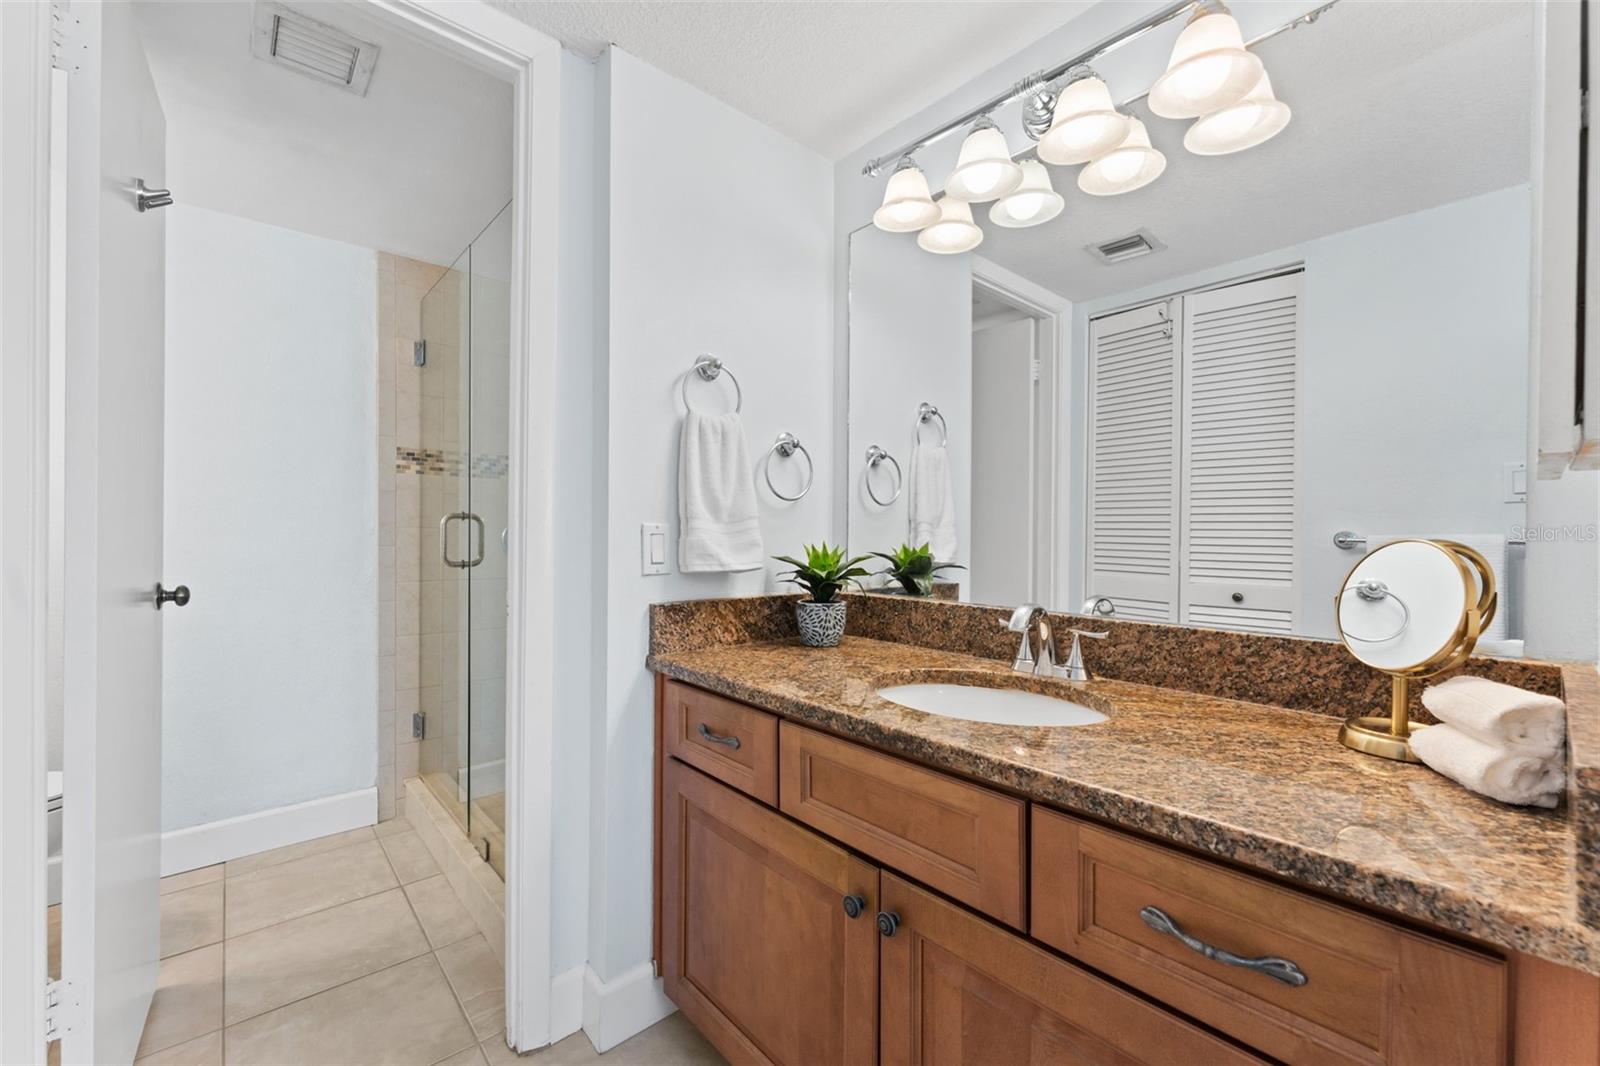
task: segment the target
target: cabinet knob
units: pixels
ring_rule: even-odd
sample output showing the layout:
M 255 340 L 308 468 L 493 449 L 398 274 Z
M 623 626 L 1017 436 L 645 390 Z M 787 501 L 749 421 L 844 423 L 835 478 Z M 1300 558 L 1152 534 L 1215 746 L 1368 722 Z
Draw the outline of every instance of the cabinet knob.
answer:
M 854 919 L 860 916 L 864 911 L 866 903 L 865 898 L 858 894 L 851 894 L 843 897 L 842 906 L 848 918 Z
M 1245 598 L 1243 593 L 1236 592 L 1231 595 L 1231 601 L 1237 604 L 1244 602 Z
M 876 921 L 880 934 L 885 937 L 893 937 L 900 925 L 901 920 L 897 914 L 891 911 L 881 911 L 877 914 Z
M 166 589 L 158 583 L 155 590 L 155 606 L 159 611 L 165 603 L 170 602 L 179 607 L 185 606 L 190 602 L 191 596 L 189 588 L 181 584 L 170 590 Z

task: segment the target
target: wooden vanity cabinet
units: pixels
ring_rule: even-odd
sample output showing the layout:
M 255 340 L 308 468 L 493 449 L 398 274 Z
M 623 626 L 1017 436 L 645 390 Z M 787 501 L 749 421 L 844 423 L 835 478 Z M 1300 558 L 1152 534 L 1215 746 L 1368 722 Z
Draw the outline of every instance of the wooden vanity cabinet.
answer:
M 663 779 L 662 973 L 666 993 L 725 1056 L 735 1063 L 870 1064 L 876 1060 L 878 1025 L 878 868 L 678 761 L 667 759 Z M 854 917 L 846 910 L 846 897 L 854 897 Z

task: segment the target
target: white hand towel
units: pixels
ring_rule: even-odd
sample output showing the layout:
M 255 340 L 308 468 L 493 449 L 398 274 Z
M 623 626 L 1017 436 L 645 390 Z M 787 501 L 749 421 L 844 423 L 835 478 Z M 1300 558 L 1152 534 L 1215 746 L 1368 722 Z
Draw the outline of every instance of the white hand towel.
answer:
M 935 560 L 941 562 L 954 562 L 958 548 L 951 474 L 947 449 L 943 445 L 917 443 L 912 450 L 907 490 L 909 526 L 908 542 L 913 548 L 927 543 Z
M 679 565 L 682 572 L 727 572 L 755 570 L 763 566 L 763 545 L 745 435 L 738 413 L 703 414 L 690 410 L 683 423 L 679 467 Z
M 1557 806 L 1566 775 L 1559 757 L 1542 757 L 1513 751 L 1487 744 L 1448 725 L 1425 726 L 1411 735 L 1411 748 L 1424 764 L 1475 792 L 1506 803 L 1550 808 Z
M 1554 757 L 1561 752 L 1565 737 L 1565 711 L 1563 702 L 1556 697 L 1538 694 L 1480 677 L 1460 675 L 1424 689 L 1421 698 L 1423 705 L 1439 720 L 1482 742 L 1541 757 Z

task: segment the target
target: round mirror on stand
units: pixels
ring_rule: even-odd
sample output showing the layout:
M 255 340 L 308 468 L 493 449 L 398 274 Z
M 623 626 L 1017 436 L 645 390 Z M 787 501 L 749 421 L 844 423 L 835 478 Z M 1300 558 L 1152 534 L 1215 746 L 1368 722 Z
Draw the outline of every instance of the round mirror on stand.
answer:
M 1408 762 L 1420 762 L 1410 749 L 1409 735 L 1422 724 L 1409 720 L 1409 682 L 1450 670 L 1465 661 L 1496 611 L 1497 595 L 1493 571 L 1481 553 L 1453 541 L 1401 540 L 1385 544 L 1366 555 L 1348 574 L 1335 598 L 1336 620 L 1343 643 L 1357 660 L 1392 676 L 1389 715 L 1351 717 L 1341 728 L 1339 738 L 1346 746 L 1371 755 Z

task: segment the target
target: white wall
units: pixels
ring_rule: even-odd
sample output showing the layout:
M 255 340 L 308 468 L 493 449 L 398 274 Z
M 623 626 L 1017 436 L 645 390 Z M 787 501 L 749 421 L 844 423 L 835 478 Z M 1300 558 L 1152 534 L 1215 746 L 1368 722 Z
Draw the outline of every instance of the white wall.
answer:
M 602 207 L 603 270 L 610 276 L 599 313 L 605 356 L 603 452 L 596 461 L 606 472 L 605 509 L 604 656 L 596 655 L 604 714 L 595 716 L 590 962 L 605 981 L 647 961 L 651 950 L 652 682 L 646 668 L 648 605 L 654 601 L 750 594 L 775 588 L 773 571 L 728 575 L 640 576 L 639 525 L 662 520 L 676 537 L 676 473 L 680 379 L 701 352 L 723 357 L 744 387 L 743 419 L 753 458 L 764 455 L 779 431 L 795 432 L 818 459 L 815 486 L 801 503 L 783 504 L 758 487 L 766 553 L 787 553 L 828 535 L 830 526 L 832 215 L 831 169 L 827 160 L 716 100 L 613 47 L 600 62 L 600 136 L 609 174 Z M 709 406 L 726 384 L 695 383 L 690 394 Z
M 1033 461 L 1038 399 L 1033 370 L 1039 326 L 1035 319 L 1017 313 L 974 322 L 970 376 L 972 394 L 971 467 L 971 522 L 970 571 L 960 576 L 973 602 L 993 604 L 1019 604 L 1037 599 L 1032 574 L 1034 517 L 1037 507 L 1048 505 L 1035 492 Z
M 1074 308 L 1074 356 L 1070 385 L 1074 454 L 1084 456 L 1087 320 L 1105 311 L 1297 261 L 1305 265 L 1297 522 L 1296 536 L 1297 632 L 1333 637 L 1331 597 L 1356 557 L 1332 545 L 1332 533 L 1345 528 L 1361 533 L 1508 533 L 1525 519 L 1523 504 L 1506 502 L 1502 467 L 1527 456 L 1526 421 L 1530 191 L 1522 185 L 1349 231 Z M 1070 535 L 1062 540 L 1071 604 L 1084 596 L 1082 551 L 1084 471 L 1079 461 L 1072 470 Z M 1529 614 L 1550 606 L 1533 602 Z
M 935 256 L 921 250 L 911 234 L 889 234 L 868 226 L 850 238 L 849 371 L 848 409 L 849 429 L 846 459 L 849 545 L 853 554 L 893 550 L 910 535 L 906 494 L 885 508 L 867 496 L 865 451 L 876 443 L 895 457 L 908 477 L 918 404 L 926 400 L 939 408 L 950 428 L 949 456 L 956 504 L 958 549 L 956 559 L 939 561 L 969 563 L 971 528 L 971 298 L 971 256 Z M 886 500 L 893 491 L 893 469 L 885 461 L 872 476 L 873 491 Z M 924 440 L 937 441 L 938 425 L 923 427 Z M 945 574 L 969 588 L 962 571 Z
M 163 828 L 167 831 L 373 786 L 376 772 L 377 657 L 376 340 L 376 263 L 372 251 L 180 204 L 167 210 L 167 323 L 164 574 L 169 582 L 190 585 L 194 599 L 168 619 L 164 627 Z

